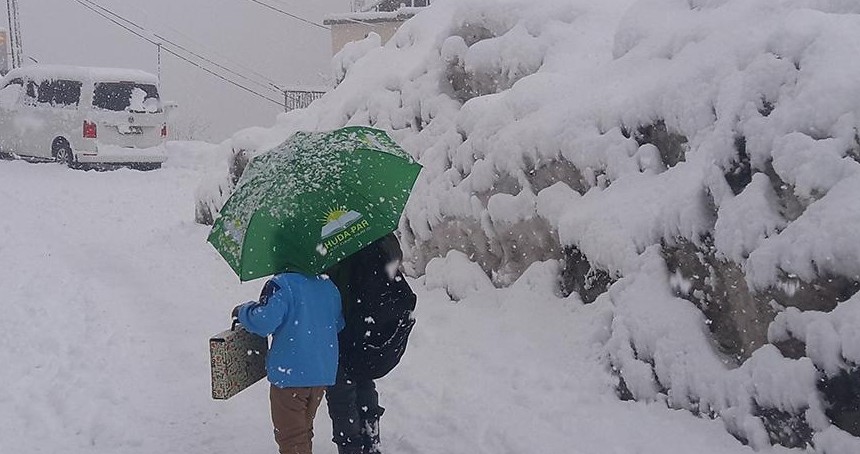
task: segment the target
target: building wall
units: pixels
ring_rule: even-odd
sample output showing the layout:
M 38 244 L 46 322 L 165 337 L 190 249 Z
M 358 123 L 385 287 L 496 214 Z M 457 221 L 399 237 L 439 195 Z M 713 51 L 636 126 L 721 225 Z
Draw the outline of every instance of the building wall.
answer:
M 10 64 L 9 51 L 7 43 L 8 39 L 8 34 L 6 29 L 0 29 L 0 75 L 5 75 L 11 69 Z
M 332 53 L 333 55 L 340 51 L 347 43 L 364 39 L 370 32 L 374 32 L 380 35 L 383 44 L 387 42 L 394 34 L 403 21 L 384 21 L 386 22 L 366 23 L 356 23 L 352 22 L 346 23 L 335 23 L 331 24 L 332 45 Z

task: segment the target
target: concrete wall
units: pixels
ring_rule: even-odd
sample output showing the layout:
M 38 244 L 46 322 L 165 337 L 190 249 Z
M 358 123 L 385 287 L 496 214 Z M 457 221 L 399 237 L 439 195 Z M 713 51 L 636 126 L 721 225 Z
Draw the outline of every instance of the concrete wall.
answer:
M 393 20 L 382 22 L 364 22 L 364 23 L 340 21 L 329 24 L 331 26 L 332 44 L 332 56 L 340 51 L 347 43 L 364 39 L 371 32 L 375 32 L 381 36 L 383 44 L 391 38 L 403 21 L 399 20 Z
M 11 59 L 9 58 L 8 39 L 8 32 L 4 29 L 0 29 L 0 75 L 5 75 L 12 68 L 10 67 Z

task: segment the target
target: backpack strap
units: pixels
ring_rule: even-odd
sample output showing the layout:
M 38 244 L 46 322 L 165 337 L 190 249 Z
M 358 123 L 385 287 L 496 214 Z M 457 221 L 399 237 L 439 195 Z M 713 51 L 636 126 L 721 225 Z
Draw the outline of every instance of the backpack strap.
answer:
M 378 240 L 376 240 L 386 262 L 389 263 L 393 261 L 402 262 L 403 256 L 402 250 L 399 241 L 394 233 L 390 233 Z

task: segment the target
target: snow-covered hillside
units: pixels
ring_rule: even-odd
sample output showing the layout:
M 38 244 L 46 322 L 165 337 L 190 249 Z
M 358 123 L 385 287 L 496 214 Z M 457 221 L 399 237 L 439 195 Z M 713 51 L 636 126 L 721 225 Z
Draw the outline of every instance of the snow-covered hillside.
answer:
M 278 144 L 296 130 L 332 129 L 347 124 L 369 124 L 389 130 L 425 166 L 400 228 L 413 274 L 419 275 L 451 250 L 461 251 L 498 285 L 511 284 L 535 261 L 560 260 L 562 290 L 611 311 L 611 330 L 603 348 L 606 364 L 619 377 L 619 396 L 658 402 L 722 420 L 730 432 L 758 449 L 776 442 L 795 447 L 811 444 L 820 452 L 858 452 L 860 397 L 857 345 L 859 312 L 860 252 L 860 134 L 860 3 L 849 0 L 440 0 L 405 24 L 386 46 L 374 35 L 345 47 L 332 64 L 339 87 L 308 108 L 281 116 L 274 128 L 245 130 L 223 145 L 223 154 L 242 149 L 252 154 Z M 217 183 L 223 194 L 203 189 L 214 207 L 229 193 L 229 183 Z

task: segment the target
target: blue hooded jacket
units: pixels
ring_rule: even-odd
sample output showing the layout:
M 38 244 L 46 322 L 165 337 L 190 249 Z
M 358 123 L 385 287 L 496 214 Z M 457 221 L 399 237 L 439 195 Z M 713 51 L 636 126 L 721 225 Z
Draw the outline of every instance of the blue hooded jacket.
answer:
M 272 384 L 281 388 L 327 386 L 334 384 L 338 363 L 338 333 L 344 326 L 340 295 L 336 286 L 325 276 L 308 276 L 297 273 L 282 273 L 268 280 L 262 291 L 259 302 L 250 302 L 241 306 L 238 313 L 239 322 L 250 332 L 262 336 L 273 335 L 267 359 L 267 378 Z

